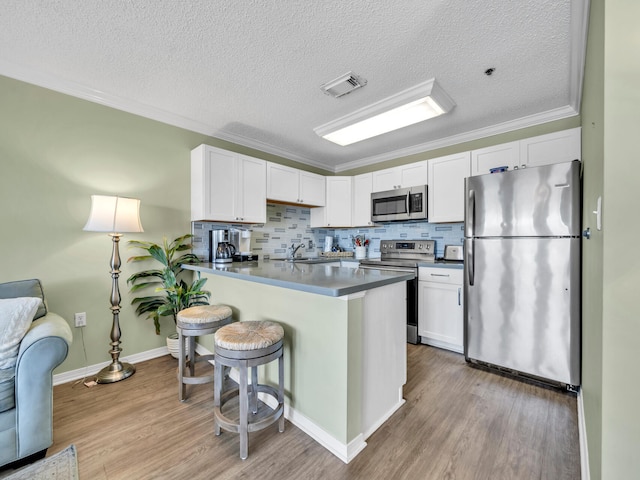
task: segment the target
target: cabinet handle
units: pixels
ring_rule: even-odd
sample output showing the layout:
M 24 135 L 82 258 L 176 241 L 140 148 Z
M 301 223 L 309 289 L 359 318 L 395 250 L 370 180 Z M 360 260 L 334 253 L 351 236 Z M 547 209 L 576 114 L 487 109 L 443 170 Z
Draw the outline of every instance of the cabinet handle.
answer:
M 438 274 L 430 273 L 431 276 L 438 277 L 448 277 L 451 275 L 447 274 Z
M 461 288 L 458 288 L 458 306 L 461 306 Z

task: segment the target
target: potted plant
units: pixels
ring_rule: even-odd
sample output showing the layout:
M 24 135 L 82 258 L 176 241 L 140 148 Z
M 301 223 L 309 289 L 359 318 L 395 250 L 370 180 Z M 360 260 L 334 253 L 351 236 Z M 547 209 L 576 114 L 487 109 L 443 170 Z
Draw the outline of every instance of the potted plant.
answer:
M 177 314 L 182 309 L 197 305 L 207 305 L 210 295 L 210 291 L 202 290 L 207 278 L 200 278 L 199 272 L 193 282 L 189 283 L 184 279 L 182 264 L 196 264 L 200 261 L 196 255 L 191 253 L 192 245 L 189 241 L 192 235 L 188 234 L 175 239 L 170 243 L 164 237 L 162 246 L 151 242 L 132 240 L 128 242 L 130 247 L 142 249 L 147 254 L 129 257 L 128 262 L 137 262 L 155 260 L 161 264 L 161 268 L 145 270 L 133 274 L 127 279 L 127 283 L 131 285 L 130 292 L 134 293 L 146 289 L 153 289 L 156 294 L 134 298 L 130 303 L 136 306 L 136 315 L 147 314 L 147 318 L 153 318 L 156 334 L 160 335 L 160 317 L 172 316 L 175 324 Z M 174 332 L 167 337 L 167 345 L 172 355 L 177 358 L 178 346 L 177 341 L 178 335 Z

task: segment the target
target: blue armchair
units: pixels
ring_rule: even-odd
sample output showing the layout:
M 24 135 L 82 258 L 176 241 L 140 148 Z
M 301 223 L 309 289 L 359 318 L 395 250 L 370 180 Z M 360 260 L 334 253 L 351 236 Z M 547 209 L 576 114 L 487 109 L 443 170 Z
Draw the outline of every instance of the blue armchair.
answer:
M 10 394 L 13 386 L 15 406 L 0 412 L 0 467 L 13 463 L 27 462 L 44 456 L 53 442 L 53 416 L 52 371 L 66 359 L 72 339 L 71 330 L 67 322 L 56 314 L 48 312 L 40 280 L 25 280 L 0 284 L 0 298 L 38 297 L 43 300 L 28 331 L 20 343 L 14 377 L 1 379 L 5 385 L 0 385 L 5 401 Z

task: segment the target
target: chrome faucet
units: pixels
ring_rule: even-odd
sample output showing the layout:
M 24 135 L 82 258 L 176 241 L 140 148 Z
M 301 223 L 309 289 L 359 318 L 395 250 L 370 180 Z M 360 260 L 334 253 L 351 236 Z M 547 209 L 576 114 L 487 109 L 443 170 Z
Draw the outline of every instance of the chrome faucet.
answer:
M 296 257 L 295 256 L 297 252 L 300 248 L 304 248 L 304 244 L 302 243 L 298 244 L 300 245 L 295 246 L 293 243 L 290 248 L 291 253 L 290 255 L 292 259 Z

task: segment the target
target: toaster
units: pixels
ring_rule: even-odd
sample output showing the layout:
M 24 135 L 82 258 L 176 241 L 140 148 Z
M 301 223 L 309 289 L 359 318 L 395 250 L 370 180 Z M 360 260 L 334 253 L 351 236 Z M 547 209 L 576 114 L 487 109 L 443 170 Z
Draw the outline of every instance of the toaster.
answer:
M 444 260 L 463 260 L 463 245 L 445 245 L 444 256 Z

